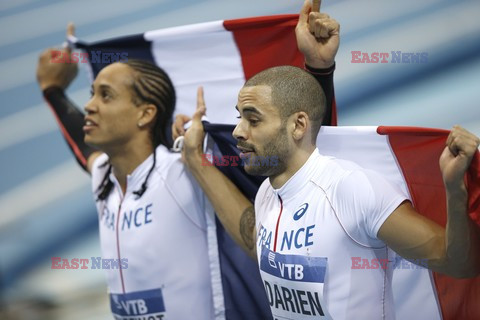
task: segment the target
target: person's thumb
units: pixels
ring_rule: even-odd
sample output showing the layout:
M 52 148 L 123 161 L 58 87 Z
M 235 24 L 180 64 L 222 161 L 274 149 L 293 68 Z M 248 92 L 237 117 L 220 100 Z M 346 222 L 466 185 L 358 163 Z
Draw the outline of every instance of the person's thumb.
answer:
M 71 37 L 75 37 L 75 27 L 73 23 L 71 21 L 69 24 L 68 22 L 66 34 L 67 39 Z M 71 53 L 71 47 L 67 45 L 65 49 L 68 53 Z

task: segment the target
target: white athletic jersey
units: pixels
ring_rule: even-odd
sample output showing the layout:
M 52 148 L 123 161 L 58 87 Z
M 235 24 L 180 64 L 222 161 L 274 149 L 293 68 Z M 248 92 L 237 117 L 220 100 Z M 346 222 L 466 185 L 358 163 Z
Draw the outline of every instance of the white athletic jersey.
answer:
M 148 187 L 142 197 L 138 199 L 132 192 L 139 190 L 153 162 L 153 154 L 148 158 L 127 177 L 127 188 L 124 196 L 114 174 L 109 174 L 114 186 L 106 201 L 96 201 L 99 218 L 100 238 L 103 259 L 112 259 L 123 262 L 125 268 L 112 268 L 106 270 L 112 311 L 116 319 L 140 320 L 147 319 L 164 319 L 179 320 L 200 319 L 205 320 L 214 318 L 212 291 L 207 242 L 207 228 L 204 210 L 205 202 L 203 194 L 181 162 L 180 155 L 171 153 L 163 145 L 156 148 L 156 167 L 148 179 Z M 92 186 L 95 194 L 109 166 L 101 167 L 109 158 L 103 154 L 95 160 L 92 171 Z
M 320 155 L 317 148 L 305 163 L 280 189 L 274 190 L 268 178 L 262 184 L 256 196 L 255 203 L 257 238 L 257 253 L 262 277 L 274 318 L 281 319 L 370 319 L 395 319 L 391 287 L 392 268 L 386 265 L 392 258 L 392 252 L 377 236 L 377 232 L 386 219 L 407 197 L 375 172 L 364 170 L 351 162 Z

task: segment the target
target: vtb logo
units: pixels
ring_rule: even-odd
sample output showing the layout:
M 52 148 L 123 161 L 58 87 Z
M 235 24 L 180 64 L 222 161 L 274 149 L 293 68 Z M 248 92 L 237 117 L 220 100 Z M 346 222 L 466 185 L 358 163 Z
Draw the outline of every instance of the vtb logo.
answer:
M 309 206 L 309 204 L 307 203 L 303 203 L 305 204 L 302 204 L 296 212 L 295 212 L 293 217 L 295 221 L 297 221 L 304 215 L 307 210 Z

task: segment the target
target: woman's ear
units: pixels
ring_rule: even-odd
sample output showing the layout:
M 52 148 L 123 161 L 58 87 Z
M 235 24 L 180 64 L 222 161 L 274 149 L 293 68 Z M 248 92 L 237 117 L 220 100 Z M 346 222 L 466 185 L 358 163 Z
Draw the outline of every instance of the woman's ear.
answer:
M 143 104 L 137 108 L 139 108 L 139 117 L 137 121 L 138 126 L 141 127 L 149 125 L 154 125 L 155 120 L 157 112 L 157 109 L 155 105 L 151 104 Z

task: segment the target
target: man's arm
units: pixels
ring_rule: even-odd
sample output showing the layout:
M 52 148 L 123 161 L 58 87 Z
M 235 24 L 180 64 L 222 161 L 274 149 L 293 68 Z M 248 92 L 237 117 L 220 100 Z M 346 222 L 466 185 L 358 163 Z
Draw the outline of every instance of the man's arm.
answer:
M 202 145 L 204 134 L 203 127 L 200 120 L 206 111 L 203 95 L 203 90 L 199 89 L 197 100 L 197 108 L 192 125 L 185 134 L 183 157 L 185 162 L 214 207 L 218 217 L 233 239 L 251 256 L 256 258 L 256 245 L 255 214 L 253 205 L 229 179 L 214 166 L 201 166 L 203 149 Z M 297 45 L 305 57 L 306 69 L 312 73 L 323 88 L 327 98 L 327 113 L 324 124 L 331 124 L 330 120 L 331 108 L 334 99 L 333 94 L 333 75 L 335 55 L 338 49 L 339 41 L 339 27 L 338 23 L 323 13 L 311 12 L 310 0 L 306 0 L 300 12 L 300 18 L 296 28 Z M 190 119 L 182 115 L 177 117 L 172 127 L 172 134 L 174 139 L 184 133 L 183 124 Z
M 47 49 L 41 55 L 37 67 L 37 80 L 44 97 L 50 108 L 54 114 L 63 136 L 78 162 L 84 170 L 90 172 L 93 161 L 100 153 L 85 144 L 84 139 L 83 127 L 84 123 L 84 115 L 66 95 L 64 91 L 76 76 L 78 72 L 77 64 L 64 61 L 65 57 L 70 57 L 70 49 L 59 50 Z M 70 24 L 67 31 L 67 35 L 73 35 L 73 25 Z
M 218 217 L 228 232 L 232 237 L 252 258 L 256 258 L 255 233 L 255 215 L 253 205 L 230 180 L 219 170 L 213 166 L 202 166 L 202 162 L 204 130 L 201 121 L 202 116 L 206 114 L 206 109 L 203 94 L 203 89 L 199 88 L 197 94 L 197 109 L 192 119 L 192 125 L 185 133 L 185 137 L 182 155 L 184 161 L 197 181 L 212 204 Z
M 309 0 L 305 0 L 299 15 L 299 20 L 295 29 L 298 50 L 304 55 L 305 61 L 305 70 L 314 76 L 320 85 L 324 92 L 326 97 L 326 113 L 324 117 L 322 125 L 337 125 L 336 115 L 333 111 L 335 104 L 333 76 L 335 68 L 335 56 L 339 48 L 340 36 L 340 26 L 338 22 L 324 13 L 318 12 L 322 1 L 318 1 L 318 8 L 313 8 Z M 172 126 L 172 136 L 174 140 L 185 133 L 184 126 L 191 118 L 182 114 L 178 114 Z
M 299 15 L 299 20 L 295 30 L 298 48 L 305 57 L 305 69 L 316 78 L 325 93 L 326 99 L 326 113 L 323 120 L 323 125 L 336 125 L 336 112 L 333 112 L 335 105 L 333 78 L 335 67 L 334 59 L 339 47 L 340 37 L 340 27 L 339 23 L 328 15 L 320 12 L 321 1 L 318 1 L 318 8 L 312 7 L 310 0 L 306 0 L 304 3 Z
M 313 68 L 306 64 L 305 68 L 309 73 L 313 75 L 320 85 L 323 90 L 325 94 L 326 100 L 326 109 L 324 117 L 321 125 L 337 125 L 337 119 L 335 107 L 335 102 L 334 89 L 333 76 L 335 68 L 335 64 L 328 68 L 319 69 Z
M 477 276 L 480 272 L 480 246 L 478 229 L 468 215 L 468 195 L 464 180 L 464 176 L 479 145 L 480 139 L 462 128 L 454 127 L 447 140 L 447 145 L 440 158 L 440 166 L 446 190 L 447 208 L 447 221 L 446 230 L 435 223 L 416 212 L 410 203 L 403 203 L 390 215 L 379 230 L 378 237 L 401 256 L 407 259 L 413 259 L 426 260 L 430 269 L 452 276 L 460 278 Z

